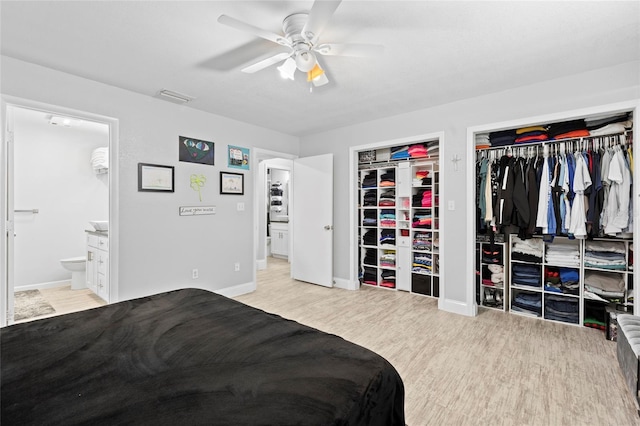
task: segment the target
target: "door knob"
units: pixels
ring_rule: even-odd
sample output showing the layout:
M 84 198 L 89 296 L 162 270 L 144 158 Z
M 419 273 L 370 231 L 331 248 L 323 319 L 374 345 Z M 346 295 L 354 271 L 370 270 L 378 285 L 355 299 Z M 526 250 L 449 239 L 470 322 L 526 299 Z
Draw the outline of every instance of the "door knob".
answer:
M 326 230 L 332 230 L 333 227 L 330 225 L 325 225 L 324 228 Z

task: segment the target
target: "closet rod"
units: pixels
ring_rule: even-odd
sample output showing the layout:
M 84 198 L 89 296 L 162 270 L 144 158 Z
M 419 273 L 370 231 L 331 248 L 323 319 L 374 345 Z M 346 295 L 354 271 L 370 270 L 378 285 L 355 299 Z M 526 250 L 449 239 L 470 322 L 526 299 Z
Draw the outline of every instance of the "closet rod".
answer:
M 497 150 L 514 149 L 521 147 L 537 146 L 552 145 L 563 143 L 577 143 L 588 142 L 594 139 L 614 137 L 620 136 L 624 136 L 626 142 L 628 134 L 632 134 L 632 130 L 629 130 L 624 132 L 612 134 L 604 135 L 590 136 L 586 136 L 578 138 L 573 138 L 553 140 L 549 140 L 537 141 L 525 143 L 519 143 L 511 145 L 498 146 L 481 149 L 476 152 Z

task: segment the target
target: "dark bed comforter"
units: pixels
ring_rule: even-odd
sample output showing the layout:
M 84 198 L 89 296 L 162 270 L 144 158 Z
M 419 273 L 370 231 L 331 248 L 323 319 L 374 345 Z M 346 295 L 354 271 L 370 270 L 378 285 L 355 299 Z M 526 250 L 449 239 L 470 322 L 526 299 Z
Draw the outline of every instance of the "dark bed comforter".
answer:
M 3 426 L 33 424 L 70 425 L 74 424 L 233 425 L 404 425 L 404 388 L 398 373 L 385 359 L 371 351 L 337 337 L 203 290 L 185 289 L 118 303 L 91 310 L 9 326 L 0 330 L 1 336 L 1 422 Z

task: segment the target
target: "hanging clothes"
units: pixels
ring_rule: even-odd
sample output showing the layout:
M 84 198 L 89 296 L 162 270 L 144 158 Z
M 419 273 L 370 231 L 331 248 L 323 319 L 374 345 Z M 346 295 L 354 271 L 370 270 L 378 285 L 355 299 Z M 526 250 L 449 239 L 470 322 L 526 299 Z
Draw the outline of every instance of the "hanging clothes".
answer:
M 569 234 L 576 238 L 584 238 L 587 236 L 586 223 L 586 211 L 587 205 L 585 201 L 585 191 L 592 184 L 586 160 L 580 151 L 574 154 L 576 165 L 573 187 L 575 195 L 571 211 L 571 217 L 569 229 Z

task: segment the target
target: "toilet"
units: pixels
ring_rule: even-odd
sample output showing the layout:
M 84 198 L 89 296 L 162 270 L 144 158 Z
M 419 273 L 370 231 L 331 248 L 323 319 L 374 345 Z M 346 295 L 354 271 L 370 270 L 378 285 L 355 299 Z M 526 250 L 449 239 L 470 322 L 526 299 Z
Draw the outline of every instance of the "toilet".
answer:
M 71 289 L 81 289 L 86 287 L 86 257 L 75 257 L 73 258 L 61 259 L 60 262 L 64 268 L 72 272 Z

